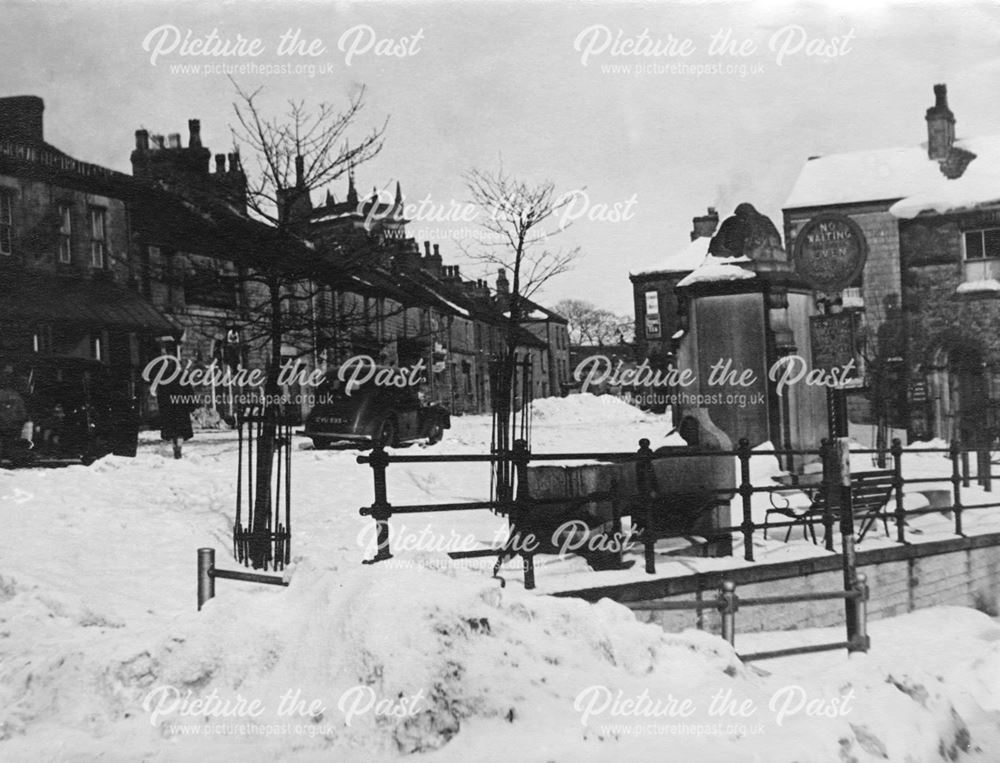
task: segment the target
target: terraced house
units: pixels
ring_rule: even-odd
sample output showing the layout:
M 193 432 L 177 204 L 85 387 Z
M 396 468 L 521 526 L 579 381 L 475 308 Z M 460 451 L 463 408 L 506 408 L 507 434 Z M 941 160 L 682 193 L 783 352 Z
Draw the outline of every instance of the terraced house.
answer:
M 261 367 L 275 354 L 309 369 L 330 369 L 352 355 L 365 354 L 386 365 L 425 363 L 429 395 L 458 413 L 487 411 L 490 403 L 490 362 L 501 348 L 504 320 L 502 302 L 484 280 L 462 278 L 458 267 L 444 265 L 437 246 L 407 238 L 399 188 L 394 203 L 357 195 L 352 172 L 343 202 L 330 195 L 315 208 L 307 196 L 295 211 L 303 223 L 293 236 L 249 217 L 243 202 L 247 181 L 238 152 L 214 155 L 202 141 L 200 121 L 189 119 L 186 146 L 178 132 L 164 136 L 139 128 L 131 154 L 132 176 L 76 160 L 43 140 L 43 100 L 26 96 L 0 99 L 0 352 L 51 353 L 91 357 L 105 362 L 136 397 L 144 419 L 156 418 L 156 403 L 141 375 L 148 360 L 167 352 L 196 367 Z M 553 393 L 551 331 L 540 335 L 519 327 L 517 336 L 534 372 L 535 396 Z M 280 270 L 284 335 L 276 348 L 268 326 L 269 293 L 260 274 Z M 238 388 L 202 388 L 205 418 L 233 418 Z M 549 313 L 546 324 L 562 320 Z

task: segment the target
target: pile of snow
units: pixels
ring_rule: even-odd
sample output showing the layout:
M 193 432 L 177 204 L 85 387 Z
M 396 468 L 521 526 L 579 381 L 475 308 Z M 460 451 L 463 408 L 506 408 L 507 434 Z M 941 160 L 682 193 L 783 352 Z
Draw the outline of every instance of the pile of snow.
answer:
M 848 659 L 843 652 L 744 666 L 724 641 L 705 632 L 665 633 L 617 604 L 548 597 L 525 591 L 507 566 L 507 588 L 490 578 L 491 558 L 480 566 L 452 564 L 445 553 L 405 543 L 430 527 L 432 539 L 449 532 L 488 544 L 507 523 L 486 511 L 393 517 L 394 559 L 369 567 L 373 522 L 357 513 L 373 499 L 371 468 L 356 463 L 357 451 L 293 451 L 293 559 L 286 589 L 218 579 L 215 600 L 195 611 L 195 549 L 215 547 L 219 568 L 236 568 L 229 551 L 235 498 L 236 433 L 197 434 L 175 461 L 168 445 L 144 437 L 136 459 L 106 457 L 91 467 L 0 471 L 0 505 L 7 535 L 0 588 L 0 758 L 6 760 L 293 761 L 393 759 L 410 754 L 437 761 L 664 759 L 711 761 L 937 760 L 967 749 L 998 750 L 1000 628 L 983 614 L 958 609 L 873 624 L 873 652 Z M 639 437 L 668 432 L 668 417 L 648 415 L 610 396 L 537 400 L 534 450 L 625 448 Z M 489 465 L 393 463 L 387 469 L 392 504 L 484 500 L 489 489 Z M 442 443 L 406 452 L 486 453 L 491 433 L 489 417 L 455 417 Z M 737 648 L 746 651 L 814 637 L 803 632 L 737 637 Z M 755 480 L 777 472 L 776 460 L 752 459 Z M 930 472 L 920 459 L 949 466 L 938 454 L 908 456 L 908 463 Z M 716 697 L 731 697 L 724 707 L 754 706 L 751 716 L 712 706 Z M 733 561 L 689 559 L 678 564 L 717 564 Z M 686 716 L 670 715 L 686 700 L 692 709 Z M 546 568 L 538 572 L 541 584 L 557 576 Z
M 570 395 L 566 397 L 550 397 L 538 399 L 532 402 L 531 413 L 533 420 L 540 422 L 557 422 L 562 425 L 583 424 L 627 424 L 650 420 L 651 415 L 613 395 L 595 395 L 585 393 Z

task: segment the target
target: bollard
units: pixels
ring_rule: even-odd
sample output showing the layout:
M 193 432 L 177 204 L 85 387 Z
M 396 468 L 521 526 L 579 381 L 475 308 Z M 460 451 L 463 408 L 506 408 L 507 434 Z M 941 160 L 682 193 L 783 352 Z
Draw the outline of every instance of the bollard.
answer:
M 215 552 L 213 548 L 200 548 L 197 552 L 197 588 L 198 610 L 200 611 L 205 603 L 215 597 L 215 587 L 214 570 Z
M 376 555 L 373 559 L 364 561 L 365 564 L 371 564 L 392 558 L 390 547 L 389 525 L 388 521 L 391 516 L 391 507 L 387 499 L 386 469 L 389 463 L 389 456 L 384 447 L 381 443 L 377 443 L 373 449 L 370 459 L 370 464 L 373 471 L 375 500 L 372 506 L 371 515 L 376 523 L 378 548 Z
M 961 496 L 962 478 L 960 472 L 960 447 L 957 440 L 953 440 L 950 447 L 950 454 L 952 462 L 953 505 L 953 509 L 955 522 L 955 533 L 960 536 L 964 535 L 962 530 L 961 507 Z
M 735 616 L 738 606 L 738 600 L 735 591 L 735 583 L 730 580 L 723 581 L 721 590 L 719 596 L 719 609 L 721 616 L 721 624 L 722 636 L 731 646 L 735 647 Z
M 854 610 L 855 614 L 853 633 L 848 632 L 848 652 L 867 652 L 870 648 L 870 638 L 867 633 L 867 604 L 870 594 L 866 575 L 858 572 L 855 582 L 854 589 L 859 595 L 855 600 L 856 606 Z
M 639 442 L 638 453 L 641 459 L 636 463 L 638 490 L 640 498 L 643 502 L 644 516 L 644 546 L 645 570 L 647 574 L 655 574 L 655 541 L 653 501 L 652 490 L 652 453 L 649 439 L 643 438 Z
M 751 450 L 748 438 L 740 438 L 738 445 L 738 456 L 740 463 L 741 484 L 738 489 L 742 499 L 742 520 L 741 527 L 744 537 L 744 553 L 746 561 L 754 561 L 753 542 L 753 534 L 754 528 L 751 499 L 753 491 L 750 476 L 750 464 Z
M 893 463 L 895 498 L 895 521 L 897 529 L 897 542 L 905 544 L 905 512 L 903 500 L 903 489 L 904 481 L 902 475 L 901 455 L 903 451 L 900 439 L 895 437 L 892 441 L 891 451 L 893 458 Z

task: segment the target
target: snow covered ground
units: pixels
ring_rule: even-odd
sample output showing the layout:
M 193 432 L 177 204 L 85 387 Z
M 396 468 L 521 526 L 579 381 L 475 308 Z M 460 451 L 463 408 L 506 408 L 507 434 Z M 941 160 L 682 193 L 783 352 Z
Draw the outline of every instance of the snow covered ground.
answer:
M 697 630 L 674 635 L 637 621 L 624 606 L 545 597 L 544 591 L 641 578 L 641 570 L 595 573 L 576 559 L 539 560 L 537 592 L 525 592 L 511 563 L 503 590 L 488 575 L 493 559 L 445 563 L 446 552 L 495 543 L 506 523 L 485 511 L 394 518 L 394 560 L 371 567 L 359 563 L 373 554 L 372 520 L 359 517 L 358 508 L 372 501 L 371 469 L 354 463 L 357 452 L 298 450 L 293 455 L 293 560 L 287 589 L 219 579 L 216 596 L 199 614 L 195 606 L 195 551 L 214 546 L 220 568 L 237 568 L 230 555 L 236 457 L 235 433 L 199 434 L 176 462 L 165 445 L 147 438 L 135 459 L 108 457 L 90 467 L 0 472 L 0 514 L 7 529 L 0 557 L 0 761 L 148 761 L 381 760 L 407 755 L 434 761 L 498 760 L 861 761 L 995 760 L 1000 744 L 1000 625 L 973 609 L 939 608 L 871 624 L 873 652 L 848 658 L 841 652 L 743 665 L 723 640 Z M 634 450 L 640 437 L 667 444 L 669 423 L 608 398 L 571 398 L 537 403 L 534 451 Z M 396 504 L 486 499 L 489 481 L 485 464 L 396 464 L 389 467 L 389 500 Z M 456 417 L 443 442 L 422 452 L 485 452 L 491 430 L 485 417 Z M 741 634 L 740 649 L 768 648 L 811 640 L 839 640 L 841 633 Z M 777 535 L 757 550 L 767 560 L 825 552 L 801 541 L 784 544 Z M 662 560 L 659 569 L 689 571 L 697 565 L 742 565 L 741 560 Z M 930 514 L 912 525 L 929 537 L 948 521 Z M 946 459 L 927 453 L 920 469 L 947 468 Z M 761 458 L 760 474 L 776 468 Z

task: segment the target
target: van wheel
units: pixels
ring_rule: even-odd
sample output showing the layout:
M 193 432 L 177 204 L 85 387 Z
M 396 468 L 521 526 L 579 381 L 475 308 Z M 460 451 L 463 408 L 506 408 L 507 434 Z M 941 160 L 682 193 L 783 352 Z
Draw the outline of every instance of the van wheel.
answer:
M 395 420 L 391 418 L 386 418 L 381 424 L 376 439 L 376 443 L 386 447 L 399 447 L 398 434 Z

